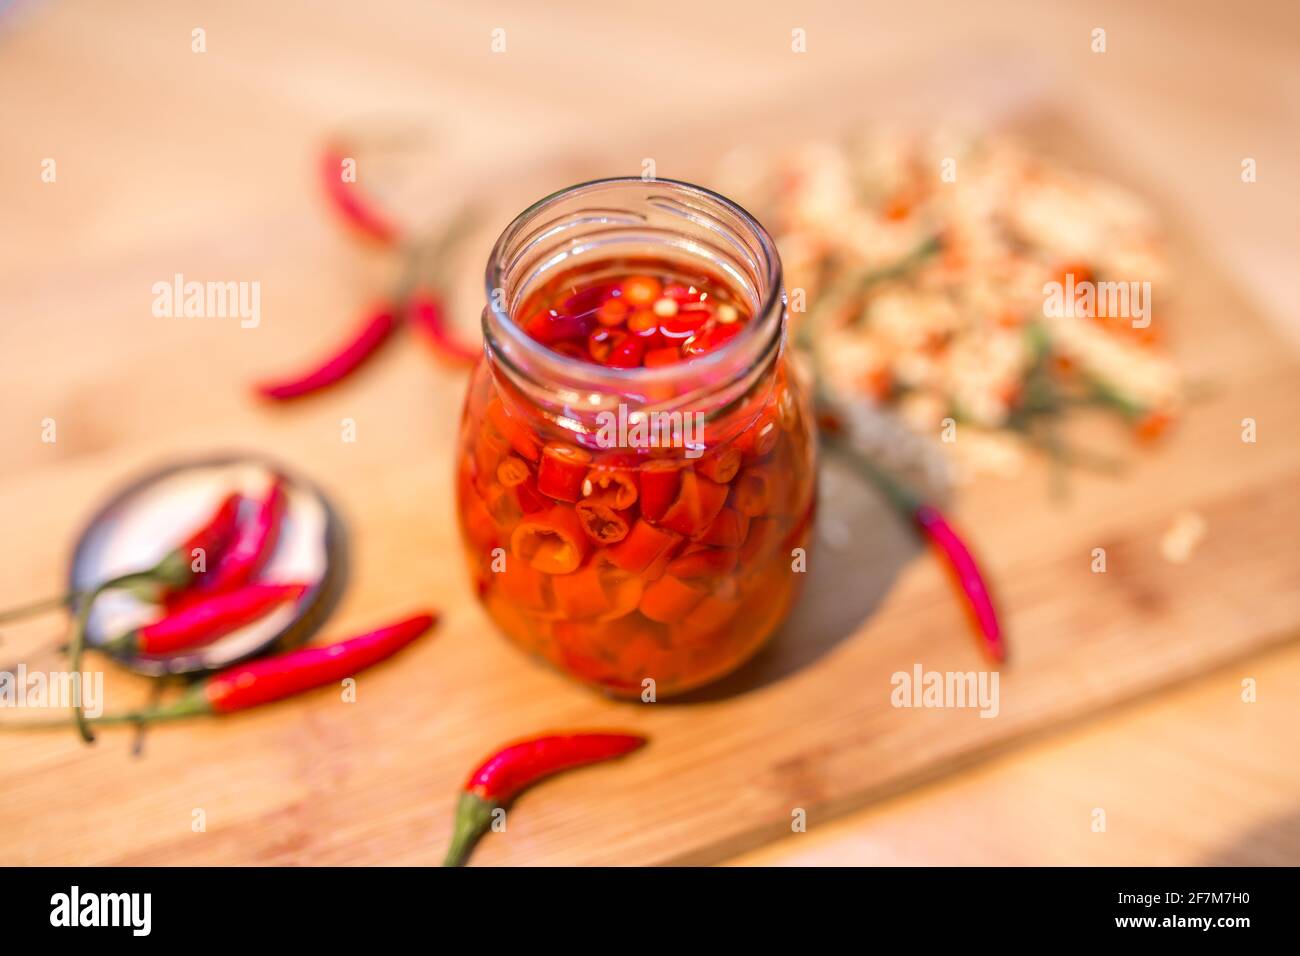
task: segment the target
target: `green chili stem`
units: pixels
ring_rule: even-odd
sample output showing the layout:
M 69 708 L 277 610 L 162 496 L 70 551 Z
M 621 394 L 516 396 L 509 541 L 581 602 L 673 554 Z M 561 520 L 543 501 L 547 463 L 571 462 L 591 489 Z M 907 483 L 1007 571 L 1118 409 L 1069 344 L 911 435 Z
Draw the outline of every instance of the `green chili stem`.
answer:
M 16 607 L 7 609 L 0 613 L 0 624 L 67 606 L 85 593 L 84 591 L 74 591 L 63 595 L 47 598 Z
M 139 583 L 155 581 L 157 576 L 154 570 L 121 575 L 99 584 L 82 600 L 75 619 L 69 645 L 69 670 L 78 683 L 72 704 L 74 723 L 82 739 L 87 743 L 92 743 L 95 739 L 83 712 L 80 682 L 80 667 L 85 644 L 85 635 L 90 615 L 96 600 L 105 592 L 130 586 Z
M 463 793 L 460 797 L 457 806 L 452 840 L 442 865 L 444 867 L 458 867 L 464 865 L 471 851 L 483 835 L 488 831 L 496 805 L 471 793 Z
M 82 717 L 81 724 L 98 726 L 139 725 L 211 715 L 202 694 L 189 693 L 169 705 L 88 718 Z M 19 731 L 66 730 L 66 722 L 53 720 L 36 721 L 0 721 L 0 732 Z

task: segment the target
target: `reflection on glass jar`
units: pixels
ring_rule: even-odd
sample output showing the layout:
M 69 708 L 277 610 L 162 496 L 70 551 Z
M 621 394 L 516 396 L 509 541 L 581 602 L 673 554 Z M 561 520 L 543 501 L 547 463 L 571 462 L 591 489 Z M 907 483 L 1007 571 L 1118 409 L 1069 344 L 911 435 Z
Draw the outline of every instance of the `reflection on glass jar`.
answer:
M 586 683 L 621 696 L 681 694 L 730 672 L 758 651 L 793 605 L 806 564 L 815 488 L 814 433 L 807 397 L 787 354 L 780 263 L 770 236 L 742 209 L 710 192 L 681 183 L 619 178 L 576 186 L 530 207 L 504 232 L 487 269 L 486 356 L 472 375 L 463 418 L 457 462 L 458 511 L 472 578 L 492 618 L 513 641 Z

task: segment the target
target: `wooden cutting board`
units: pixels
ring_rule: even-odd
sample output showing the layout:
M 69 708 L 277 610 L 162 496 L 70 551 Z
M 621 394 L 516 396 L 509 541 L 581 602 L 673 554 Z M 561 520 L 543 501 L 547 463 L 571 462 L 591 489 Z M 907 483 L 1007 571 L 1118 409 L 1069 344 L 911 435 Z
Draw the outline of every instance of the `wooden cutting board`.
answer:
M 0 737 L 0 833 L 0 863 L 429 864 L 441 860 L 457 788 L 476 761 L 502 741 L 555 727 L 624 726 L 648 733 L 653 745 L 623 763 L 573 774 L 524 795 L 509 815 L 507 833 L 484 841 L 476 864 L 710 863 L 789 831 L 793 813 L 804 810 L 810 825 L 1296 636 L 1300 623 L 1300 402 L 1300 361 L 1196 249 L 1173 249 L 1181 297 L 1172 343 L 1189 374 L 1209 388 L 1165 446 L 1133 457 L 1122 479 L 1074 474 L 1067 503 L 1052 503 L 1041 462 L 1014 481 L 987 480 L 963 491 L 954 510 L 995 581 L 1014 657 L 1001 673 L 999 714 L 987 720 L 972 710 L 897 709 L 890 704 L 894 672 L 983 668 L 945 575 L 876 499 L 839 473 L 828 475 L 822 524 L 835 526 L 811 560 L 807 599 L 780 637 L 744 672 L 686 701 L 628 705 L 603 699 L 528 661 L 496 635 L 468 592 L 451 511 L 451 457 L 463 378 L 437 369 L 411 342 L 393 347 L 347 387 L 291 410 L 269 411 L 250 402 L 240 384 L 320 349 L 341 308 L 384 272 L 379 262 L 359 260 L 314 219 L 293 224 L 293 256 L 249 233 L 235 252 L 228 234 L 193 236 L 165 254 L 132 250 L 88 261 L 79 279 L 103 321 L 76 323 L 74 340 L 61 341 L 60 390 L 48 389 L 50 340 L 13 331 L 5 366 L 13 422 L 60 420 L 60 438 L 37 468 L 4 468 L 4 603 L 55 583 L 79 523 L 116 483 L 163 459 L 245 446 L 291 460 L 332 493 L 352 531 L 353 576 L 343 604 L 321 636 L 339 637 L 430 603 L 445 612 L 438 634 L 359 678 L 355 704 L 329 691 L 244 716 L 154 729 L 134 760 L 131 731 L 106 732 L 89 751 L 67 736 Z M 256 333 L 149 321 L 143 289 L 173 271 L 239 276 L 252 262 L 266 283 L 267 324 Z M 1054 153 L 1128 177 L 1103 149 L 1054 121 L 1032 121 L 1025 130 Z M 1186 565 L 1162 559 L 1159 539 L 1181 511 L 1202 516 L 1208 534 Z M 58 629 L 50 620 L 3 633 L 4 662 L 46 642 Z M 143 681 L 110 673 L 109 700 L 116 709 L 144 698 Z M 557 165 L 543 178 L 561 186 L 586 170 L 590 159 Z M 15 323 L 39 321 L 34 291 Z M 1258 442 L 1240 441 L 1244 417 L 1258 421 Z M 1107 549 L 1107 573 L 1090 571 L 1095 547 Z M 687 160 L 664 163 L 660 175 L 689 175 Z M 357 422 L 357 442 L 341 441 L 342 419 Z M 44 290 L 46 307 L 66 304 L 61 291 Z

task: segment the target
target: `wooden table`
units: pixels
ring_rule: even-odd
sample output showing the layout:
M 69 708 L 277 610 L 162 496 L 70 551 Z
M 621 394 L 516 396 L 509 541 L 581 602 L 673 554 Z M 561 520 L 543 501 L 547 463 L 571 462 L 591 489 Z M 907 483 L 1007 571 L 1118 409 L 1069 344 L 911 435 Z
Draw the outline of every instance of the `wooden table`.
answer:
M 485 623 L 468 601 L 450 514 L 450 473 L 421 450 L 448 446 L 455 433 L 461 380 L 434 374 L 418 349 L 393 349 L 345 391 L 278 416 L 249 402 L 241 382 L 288 366 L 350 320 L 349 309 L 391 278 L 392 266 L 377 254 L 359 253 L 319 209 L 312 153 L 326 131 L 363 113 L 419 111 L 442 130 L 445 190 L 453 194 L 593 145 L 607 155 L 627 135 L 627 170 L 638 170 L 644 133 L 814 90 L 830 103 L 922 65 L 1000 56 L 1034 63 L 1085 127 L 1148 173 L 1216 261 L 1293 340 L 1300 341 L 1295 280 L 1300 66 L 1294 5 L 1265 4 L 1245 15 L 1204 3 L 1045 5 L 1002 2 L 972 10 L 879 3 L 846 10 L 660 3 L 654 15 L 597 3 L 562 13 L 525 3 L 474 7 L 397 3 L 325 10 L 311 3 L 152 4 L 19 4 L 6 13 L 0 83 L 25 93 L 0 99 L 0 122 L 13 142 L 0 156 L 7 253 L 0 267 L 0 501 L 0 604 L 48 591 L 62 579 L 70 540 L 110 485 L 163 458 L 239 446 L 300 461 L 335 492 L 354 531 L 354 579 L 328 632 L 338 634 L 427 602 L 449 610 L 446 634 L 411 651 L 401 688 L 390 670 L 360 684 L 374 721 L 339 721 L 306 701 L 245 718 L 238 732 L 212 725 L 150 735 L 145 761 L 131 763 L 120 735 L 87 757 L 69 740 L 4 740 L 0 749 L 13 773 L 0 786 L 0 830 L 31 835 L 5 844 L 0 863 L 432 861 L 429 839 L 410 840 L 411 827 L 442 831 L 450 794 L 431 796 L 422 754 L 465 769 L 483 749 L 459 704 L 511 710 L 502 732 L 537 717 L 588 720 L 594 708 L 500 647 L 466 659 L 456 655 Z M 780 838 L 776 828 L 733 848 L 738 863 L 1300 863 L 1300 774 L 1295 767 L 1300 651 L 1281 648 L 1106 712 L 897 798 L 814 818 L 808 833 Z M 158 320 L 149 313 L 152 283 L 175 274 L 262 282 L 264 323 L 253 333 L 224 320 Z M 556 815 L 586 784 L 557 781 L 546 802 L 519 816 L 515 857 L 503 840 L 484 848 L 482 862 L 569 862 L 582 826 Z M 704 820 L 683 804 L 644 843 L 680 843 L 686 860 Z M 49 622 L 5 633 L 5 651 L 39 645 L 54 628 Z M 184 766 L 182 778 L 141 794 L 141 773 Z M 1257 158 L 1260 182 L 1244 189 L 1237 174 L 1243 156 Z M 616 800 L 636 784 L 605 776 L 602 794 Z M 1240 703 L 1242 678 L 1257 680 L 1258 703 Z M 1088 814 L 1105 807 L 1109 831 L 1092 834 Z M 697 770 L 666 755 L 653 774 Z M 1090 30 L 1107 29 L 1107 53 L 1090 52 Z M 790 53 L 794 28 L 807 30 L 808 53 Z M 357 421 L 358 441 L 341 442 L 341 419 Z M 201 835 L 189 827 L 197 807 L 212 821 Z M 57 423 L 57 442 L 41 441 L 45 419 Z M 43 160 L 55 160 L 56 182 L 42 182 Z M 506 53 L 490 49 L 496 28 L 505 30 Z M 203 29 L 206 52 L 192 50 L 194 29 Z

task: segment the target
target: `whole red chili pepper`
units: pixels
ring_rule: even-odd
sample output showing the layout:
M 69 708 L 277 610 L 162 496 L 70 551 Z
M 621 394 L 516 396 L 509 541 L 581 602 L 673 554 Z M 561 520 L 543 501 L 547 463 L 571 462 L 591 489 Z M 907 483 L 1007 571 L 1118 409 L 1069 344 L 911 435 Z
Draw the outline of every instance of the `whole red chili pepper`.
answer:
M 398 324 L 394 312 L 387 304 L 373 311 L 355 334 L 333 353 L 314 367 L 296 377 L 257 386 L 257 391 L 264 397 L 279 401 L 294 399 L 317 392 L 337 382 L 353 372 L 387 340 Z
M 304 648 L 228 668 L 195 684 L 180 698 L 168 705 L 137 711 L 104 715 L 86 721 L 99 725 L 141 724 L 208 715 L 223 715 L 252 708 L 339 681 L 387 659 L 428 631 L 437 621 L 436 615 L 425 612 L 371 632 L 328 645 Z M 48 730 L 67 726 L 55 720 L 29 723 L 0 722 L 0 730 Z
M 966 600 L 982 649 L 994 662 L 1001 663 L 1007 659 L 1007 649 L 993 600 L 977 563 L 969 549 L 936 507 L 923 502 L 910 490 L 884 471 L 837 432 L 824 433 L 834 447 L 855 465 L 858 472 L 875 484 L 899 513 L 912 521 L 917 531 L 934 545 L 936 551 L 947 563 L 954 579 Z M 834 410 L 824 398 L 827 408 Z
M 469 346 L 452 335 L 446 325 L 443 303 L 434 293 L 425 291 L 417 294 L 408 301 L 407 314 L 412 324 L 425 335 L 439 357 L 455 365 L 472 366 L 482 356 L 482 349 Z
M 982 637 L 984 649 L 993 660 L 1000 663 L 1006 660 L 1006 650 L 995 608 L 977 563 L 962 539 L 948 523 L 943 514 L 931 505 L 919 505 L 914 512 L 914 520 L 918 527 L 946 560 L 957 584 L 965 596 L 975 627 Z
M 242 586 L 253 580 L 264 567 L 274 552 L 279 541 L 284 515 L 287 508 L 287 498 L 283 478 L 275 474 L 265 495 L 258 503 L 256 512 L 249 521 L 239 525 L 233 539 L 223 551 L 216 566 L 199 582 L 193 596 L 197 598 L 204 593 L 228 591 Z M 182 595 L 182 604 L 192 595 Z
M 150 568 L 117 577 L 93 588 L 39 601 L 0 613 L 0 622 L 18 619 L 42 611 L 55 609 L 99 590 L 121 587 L 137 586 L 151 590 L 151 598 L 179 592 L 202 578 L 217 562 L 232 538 L 237 522 L 241 496 L 235 492 L 226 496 L 204 524 Z M 203 570 L 194 570 L 194 563 L 201 558 Z
M 494 812 L 502 808 L 521 791 L 536 782 L 559 772 L 622 756 L 644 746 L 646 738 L 637 734 L 585 732 L 542 736 L 509 745 L 489 758 L 471 774 L 458 803 L 452 840 L 443 866 L 462 866 L 477 841 L 490 828 Z
M 310 589 L 307 584 L 253 584 L 236 589 L 198 598 L 158 620 L 132 630 L 104 644 L 102 649 L 120 653 L 162 655 L 209 643 L 263 617 L 273 608 L 283 603 L 297 600 Z
M 322 182 L 331 205 L 347 222 L 361 233 L 384 245 L 391 245 L 398 238 L 398 230 L 379 212 L 370 205 L 358 183 L 343 180 L 343 164 L 347 158 L 341 148 L 331 145 L 324 150 L 321 159 Z

